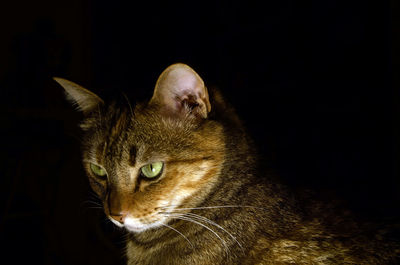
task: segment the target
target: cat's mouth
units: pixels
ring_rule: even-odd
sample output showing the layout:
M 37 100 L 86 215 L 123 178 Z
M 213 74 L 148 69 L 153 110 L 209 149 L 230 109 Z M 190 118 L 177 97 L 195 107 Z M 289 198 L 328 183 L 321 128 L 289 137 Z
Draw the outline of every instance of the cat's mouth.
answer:
M 131 232 L 138 233 L 154 228 L 158 227 L 163 226 L 163 220 L 156 220 L 151 222 L 149 221 L 141 221 L 140 219 L 132 217 L 127 216 L 122 223 L 110 217 L 109 218 L 113 223 L 119 227 L 124 228 Z

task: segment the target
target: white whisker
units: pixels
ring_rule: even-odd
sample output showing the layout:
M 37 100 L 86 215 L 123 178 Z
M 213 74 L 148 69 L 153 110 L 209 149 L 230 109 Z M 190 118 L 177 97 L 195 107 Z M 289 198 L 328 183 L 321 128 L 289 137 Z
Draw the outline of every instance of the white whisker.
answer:
M 215 222 L 203 216 L 192 213 L 186 213 L 185 216 L 188 216 L 202 220 L 208 223 L 217 227 L 222 230 L 230 236 L 239 246 L 242 250 L 243 252 L 244 250 L 242 246 L 238 240 L 229 232 L 224 228 Z
M 167 206 L 161 207 L 159 208 L 174 208 L 173 210 L 195 210 L 208 209 L 225 208 L 250 208 L 266 210 L 266 208 L 258 207 L 254 206 L 240 205 L 231 205 L 213 206 L 196 207 L 180 208 L 175 208 L 173 207 L 177 207 L 173 205 L 169 206 Z
M 166 224 L 161 223 L 161 225 L 165 226 L 165 227 L 169 228 L 174 231 L 181 235 L 190 245 L 192 248 L 193 250 L 194 248 L 194 246 L 193 245 L 188 238 L 179 231 L 176 229 Z
M 213 230 L 207 226 L 188 217 L 184 216 L 180 214 L 171 214 L 170 216 L 174 219 L 176 219 L 185 220 L 199 225 L 203 227 L 211 232 L 221 241 L 225 248 L 226 253 L 228 254 L 229 250 L 229 249 L 225 241 Z

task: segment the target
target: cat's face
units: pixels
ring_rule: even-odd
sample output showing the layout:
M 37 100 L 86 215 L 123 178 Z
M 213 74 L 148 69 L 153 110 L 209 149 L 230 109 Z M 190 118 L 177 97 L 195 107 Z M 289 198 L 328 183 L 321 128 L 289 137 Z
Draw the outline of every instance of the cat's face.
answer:
M 82 125 L 86 135 L 83 140 L 83 162 L 93 189 L 103 201 L 105 213 L 113 223 L 134 232 L 141 232 L 153 227 L 157 227 L 167 223 L 170 215 L 166 213 L 195 205 L 204 199 L 217 181 L 224 161 L 224 138 L 221 125 L 206 118 L 211 108 L 207 91 L 201 79 L 192 69 L 185 65 L 177 64 L 166 69 L 158 80 L 153 97 L 149 103 L 129 104 L 120 105 L 114 104 L 106 105 L 100 98 L 75 84 L 60 79 L 56 80 L 63 85 L 69 95 L 87 115 Z

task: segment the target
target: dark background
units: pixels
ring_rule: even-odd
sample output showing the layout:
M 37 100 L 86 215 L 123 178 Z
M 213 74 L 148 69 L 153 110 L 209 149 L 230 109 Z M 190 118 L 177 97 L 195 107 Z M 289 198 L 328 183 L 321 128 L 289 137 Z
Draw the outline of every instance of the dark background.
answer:
M 255 2 L 218 0 L 210 2 L 130 1 L 59 0 L 2 2 L 0 20 L 1 155 L 0 232 L 2 264 L 7 260 L 9 264 L 117 264 L 124 261 L 118 248 L 124 239 L 105 218 L 100 209 L 93 209 L 92 196 L 80 162 L 78 121 L 83 117 L 65 102 L 62 89 L 50 77 L 55 76 L 64 77 L 89 88 L 100 95 L 122 90 L 139 98 L 150 96 L 157 77 L 165 67 L 176 62 L 186 62 L 199 73 L 208 85 L 217 85 L 236 108 L 255 139 L 260 151 L 270 164 L 290 186 L 311 188 L 317 191 L 334 190 L 357 214 L 370 218 L 399 217 L 400 186 L 399 171 L 399 36 L 397 2 L 349 0 L 288 0 Z

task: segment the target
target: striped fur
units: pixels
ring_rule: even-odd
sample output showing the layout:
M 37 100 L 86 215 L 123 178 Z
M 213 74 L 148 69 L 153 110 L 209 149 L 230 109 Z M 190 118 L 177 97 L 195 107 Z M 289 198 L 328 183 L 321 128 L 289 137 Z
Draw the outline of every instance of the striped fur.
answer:
M 207 91 L 205 87 L 200 97 L 193 97 L 191 106 L 181 102 L 169 110 L 178 112 L 177 108 L 182 107 L 177 115 L 166 110 L 161 95 L 153 96 L 153 101 L 134 104 L 124 99 L 118 103 L 97 100 L 97 106 L 91 105 L 81 126 L 85 133 L 83 140 L 83 162 L 93 189 L 103 201 L 105 213 L 110 216 L 113 211 L 124 211 L 136 222 L 149 225 L 148 229 L 138 232 L 129 231 L 126 252 L 129 265 L 172 264 L 182 265 L 251 264 L 395 264 L 399 256 L 399 243 L 387 236 L 389 230 L 381 226 L 356 223 L 351 216 L 333 211 L 319 204 L 309 205 L 310 211 L 305 210 L 292 195 L 259 165 L 251 142 L 234 110 L 224 102 L 218 90 Z M 164 161 L 163 174 L 155 180 L 147 180 L 140 177 L 140 168 L 150 162 Z M 108 174 L 106 179 L 100 179 L 91 172 L 90 163 L 103 166 Z M 169 80 L 165 73 L 157 84 L 171 90 L 171 84 L 159 84 Z M 168 103 L 181 98 L 169 95 Z M 176 65 L 172 67 L 188 69 L 187 66 Z M 200 115 L 196 115 L 196 109 L 200 105 L 199 111 Z

